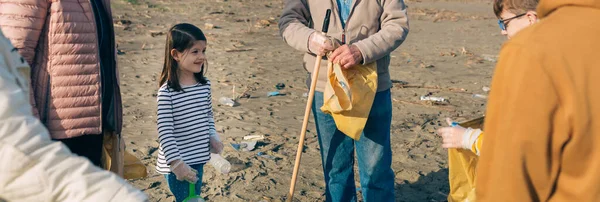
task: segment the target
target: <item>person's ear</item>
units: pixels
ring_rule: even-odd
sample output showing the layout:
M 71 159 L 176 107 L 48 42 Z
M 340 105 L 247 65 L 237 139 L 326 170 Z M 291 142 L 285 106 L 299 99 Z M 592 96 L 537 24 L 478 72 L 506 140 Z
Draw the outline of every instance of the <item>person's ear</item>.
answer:
M 528 11 L 526 14 L 527 17 L 530 24 L 534 24 L 534 23 L 538 22 L 538 18 L 537 13 L 536 11 Z
M 181 56 L 182 54 L 178 51 L 176 49 L 172 49 L 170 52 L 171 56 L 175 59 L 174 60 L 179 62 L 181 60 Z

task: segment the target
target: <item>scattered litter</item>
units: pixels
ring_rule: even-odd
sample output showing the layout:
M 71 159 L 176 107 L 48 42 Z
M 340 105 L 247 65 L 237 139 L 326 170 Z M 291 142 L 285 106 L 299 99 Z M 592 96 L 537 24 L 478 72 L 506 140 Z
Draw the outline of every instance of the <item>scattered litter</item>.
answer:
M 473 94 L 473 96 L 471 97 L 476 98 L 487 99 L 488 96 L 486 95 L 477 94 Z
M 254 150 L 255 147 L 257 143 L 257 141 L 243 141 L 239 144 L 231 143 L 231 145 L 235 150 L 240 151 L 245 151 L 245 152 Z
M 224 105 L 232 107 L 236 106 L 236 104 L 235 100 L 234 100 L 230 98 L 225 97 L 221 97 L 219 100 L 219 104 L 220 103 Z
M 426 65 L 423 63 L 422 62 L 419 66 L 421 67 L 419 68 L 433 68 L 436 66 L 432 65 Z
M 481 58 L 476 57 L 473 57 L 469 58 L 465 64 L 468 67 L 473 67 L 475 65 L 484 63 L 484 60 Z
M 482 90 L 485 92 L 489 92 L 491 90 L 490 87 L 484 87 L 486 86 L 482 87 Z
M 281 90 L 285 88 L 286 87 L 284 83 L 279 83 L 275 85 L 275 88 L 279 90 Z
M 481 57 L 485 60 L 491 62 L 497 62 L 498 56 L 494 55 L 486 54 L 482 54 Z
M 165 34 L 165 32 L 159 31 L 150 31 L 150 34 L 152 37 L 161 36 Z
M 242 93 L 239 97 L 239 98 L 243 98 L 247 99 L 251 98 L 251 95 L 247 93 Z
M 263 135 L 247 135 L 249 136 L 244 136 L 243 139 L 245 140 L 249 140 L 256 141 L 265 139 L 265 136 Z
M 233 20 L 236 22 L 250 22 L 250 19 L 235 19 L 237 20 Z
M 268 97 L 277 96 L 286 95 L 282 93 L 278 92 L 280 91 L 275 91 L 273 92 L 268 92 L 267 95 Z
M 391 81 L 393 84 L 408 85 L 409 83 L 405 81 L 392 79 Z
M 152 189 L 160 186 L 161 184 L 161 182 L 160 181 L 156 181 L 156 182 L 151 183 L 147 189 Z
M 277 159 L 278 158 L 270 155 L 267 155 L 267 154 L 263 152 L 259 152 L 258 151 L 257 156 L 267 158 L 274 160 L 275 160 Z
M 442 52 L 441 51 L 440 56 L 448 56 L 455 57 L 458 55 L 456 53 L 452 52 Z
M 205 23 L 205 29 L 213 29 L 220 28 L 218 27 L 213 24 L 209 23 Z
M 225 12 L 221 11 L 214 11 L 209 13 L 210 15 L 217 14 L 222 14 Z
M 258 21 L 256 25 L 254 26 L 258 28 L 263 28 L 268 27 L 272 24 L 276 23 L 275 22 L 274 20 L 262 20 Z
M 246 88 L 241 94 L 237 95 L 237 97 L 235 97 L 236 100 L 242 98 L 248 99 L 251 98 L 251 95 L 247 92 L 251 91 L 251 88 L 247 87 Z
M 448 100 L 445 98 L 440 97 L 428 96 L 422 96 L 421 95 L 420 100 L 425 101 L 443 102 L 445 102 Z
M 124 55 L 125 53 L 125 52 L 119 49 L 117 51 L 117 55 Z
M 462 47 L 461 52 L 462 55 L 472 55 L 474 54 L 469 51 L 464 47 Z
M 126 25 L 131 25 L 132 23 L 132 21 L 128 20 L 118 20 L 113 24 L 121 25 L 121 26 L 123 25 L 128 26 Z
M 224 51 L 229 52 L 243 52 L 255 50 L 251 48 L 247 48 L 249 49 L 228 49 Z
M 455 112 L 457 110 L 452 107 L 440 106 L 436 105 L 432 105 L 426 104 L 420 102 L 416 102 L 404 100 L 395 99 L 394 97 L 393 101 L 396 102 L 398 102 L 410 104 L 424 106 L 424 107 L 440 109 L 451 112 Z
M 415 85 L 409 85 L 406 81 L 406 84 L 401 83 L 397 83 L 399 84 L 395 87 L 404 88 L 423 88 L 428 89 L 445 90 L 454 92 L 467 93 L 467 90 L 463 88 L 443 88 L 439 86 L 433 86 Z M 393 83 L 395 82 L 393 81 L 392 81 Z M 430 95 L 432 94 L 427 94 Z M 415 96 L 417 96 L 416 94 Z
M 303 92 L 303 97 L 308 97 L 308 93 L 306 91 L 304 94 Z

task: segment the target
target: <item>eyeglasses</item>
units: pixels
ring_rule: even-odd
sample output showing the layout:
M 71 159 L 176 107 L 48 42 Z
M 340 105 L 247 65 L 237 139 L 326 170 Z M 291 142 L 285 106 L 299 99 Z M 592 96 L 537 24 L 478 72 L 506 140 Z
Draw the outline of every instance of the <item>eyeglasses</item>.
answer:
M 519 18 L 526 15 L 528 13 L 523 13 L 507 19 L 500 19 L 498 20 L 498 24 L 500 28 L 502 31 L 506 31 L 506 28 L 509 22 L 514 19 Z

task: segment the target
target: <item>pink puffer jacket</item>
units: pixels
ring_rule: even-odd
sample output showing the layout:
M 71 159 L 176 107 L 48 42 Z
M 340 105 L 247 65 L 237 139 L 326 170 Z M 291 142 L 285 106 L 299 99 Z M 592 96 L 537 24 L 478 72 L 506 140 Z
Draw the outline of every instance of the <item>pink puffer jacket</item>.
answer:
M 97 29 L 94 15 L 90 0 L 0 0 L 0 27 L 4 33 L 32 67 L 32 96 L 34 111 L 49 130 L 53 139 L 62 139 L 75 137 L 87 134 L 102 134 L 102 113 L 101 84 Z M 120 92 L 117 83 L 114 90 L 116 126 L 116 133 L 120 134 L 122 115 Z M 111 13 L 109 0 L 102 0 L 109 16 Z

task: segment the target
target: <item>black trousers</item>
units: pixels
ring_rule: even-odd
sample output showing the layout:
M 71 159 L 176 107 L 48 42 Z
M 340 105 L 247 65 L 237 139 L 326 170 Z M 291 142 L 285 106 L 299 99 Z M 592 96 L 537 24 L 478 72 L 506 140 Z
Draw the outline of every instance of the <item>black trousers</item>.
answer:
M 84 135 L 77 137 L 66 139 L 60 139 L 56 140 L 59 141 L 66 145 L 70 150 L 71 152 L 80 156 L 85 157 L 91 161 L 94 165 L 102 168 L 102 163 L 101 159 L 102 157 L 103 135 L 96 134 L 98 135 Z

